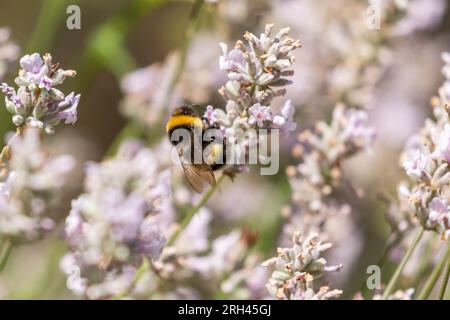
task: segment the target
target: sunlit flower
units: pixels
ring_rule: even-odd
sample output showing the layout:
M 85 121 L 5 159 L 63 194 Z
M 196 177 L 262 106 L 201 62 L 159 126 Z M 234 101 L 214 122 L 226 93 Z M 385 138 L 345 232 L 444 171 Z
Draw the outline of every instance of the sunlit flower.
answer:
M 264 32 L 258 37 L 248 31 L 244 35 L 245 43 L 240 40 L 230 52 L 226 44 L 221 43 L 222 55 L 219 61 L 220 68 L 226 72 L 229 80 L 219 91 L 222 96 L 226 101 L 225 109 L 208 107 L 204 118 L 209 125 L 218 127 L 223 131 L 228 142 L 234 144 L 237 154 L 244 155 L 254 148 L 258 146 L 262 138 L 257 135 L 245 134 L 252 129 L 279 129 L 285 133 L 289 133 L 297 128 L 294 119 L 295 107 L 289 102 L 285 103 L 280 113 L 275 112 L 270 105 L 273 99 L 284 95 L 287 91 L 284 87 L 292 83 L 287 79 L 295 73 L 290 69 L 294 61 L 293 51 L 301 46 L 299 41 L 288 37 L 289 28 L 284 28 L 276 34 L 272 34 L 273 25 L 267 24 Z M 230 167 L 232 171 L 236 171 L 236 167 Z
M 54 87 L 63 83 L 66 77 L 74 77 L 77 73 L 72 70 L 68 70 L 58 69 L 52 62 L 52 58 L 50 54 L 46 54 L 42 57 L 37 53 L 23 56 L 20 60 L 21 68 L 15 82 L 19 87 L 17 90 L 5 83 L 1 83 L 1 89 L 5 96 L 6 109 L 13 115 L 12 119 L 14 124 L 18 127 L 26 125 L 38 128 L 49 134 L 54 133 L 54 127 L 63 121 L 67 124 L 73 124 L 77 118 L 77 107 L 80 99 L 80 95 L 75 95 L 73 92 L 66 96 L 59 90 Z
M 249 110 L 250 116 L 248 121 L 250 125 L 255 125 L 255 123 L 258 127 L 262 127 L 264 126 L 264 122 L 273 120 L 272 119 L 272 115 L 270 111 L 270 108 L 265 106 L 260 106 L 262 105 L 258 103 L 250 107 Z
M 411 181 L 406 193 L 411 213 L 425 229 L 434 231 L 441 235 L 444 240 L 450 239 L 450 212 L 447 200 L 450 193 L 449 185 L 450 179 L 449 163 L 450 159 L 450 122 L 446 106 L 448 103 L 448 97 L 443 88 L 450 83 L 450 75 L 446 74 L 446 70 L 450 62 L 447 55 L 443 54 L 443 59 L 446 65 L 443 70 L 446 80 L 439 90 L 439 95 L 433 106 L 434 119 L 427 119 L 425 126 L 420 133 L 420 139 L 415 139 L 420 143 L 408 144 L 405 150 L 403 157 L 408 159 L 404 165 L 407 175 L 415 179 Z
M 263 267 L 275 267 L 267 286 L 269 291 L 276 299 L 323 299 L 340 296 L 341 290 L 334 290 L 329 293 L 329 288 L 322 287 L 317 294 L 313 289 L 313 280 L 319 279 L 327 272 L 337 271 L 342 268 L 342 265 L 327 265 L 327 261 L 322 256 L 322 252 L 327 250 L 333 246 L 329 243 L 322 243 L 314 233 L 303 239 L 298 232 L 295 232 L 292 239 L 293 245 L 291 248 L 277 248 L 277 257 L 269 259 L 263 263 Z
M 417 150 L 413 158 L 405 163 L 404 167 L 408 176 L 415 177 L 419 179 L 426 175 L 426 169 L 428 164 L 429 158 L 418 150 Z
M 204 117 L 209 124 L 214 125 L 218 122 L 218 111 L 214 109 L 211 105 L 208 105 L 205 112 Z
M 434 224 L 438 232 L 442 234 L 444 239 L 448 240 L 450 235 L 450 205 L 446 203 L 446 202 L 439 198 L 433 198 L 428 206 L 430 211 L 428 215 L 428 219 L 431 225 L 428 227 L 433 227 Z
M 446 161 L 450 163 L 450 123 L 449 123 L 445 125 L 440 134 L 436 148 L 435 152 L 434 150 L 434 155 L 442 158 Z
M 297 126 L 297 124 L 294 119 L 295 109 L 295 108 L 292 103 L 291 100 L 287 100 L 281 110 L 281 114 L 277 115 L 273 118 L 273 123 L 279 127 L 284 131 L 288 133 L 289 133 L 296 130 Z

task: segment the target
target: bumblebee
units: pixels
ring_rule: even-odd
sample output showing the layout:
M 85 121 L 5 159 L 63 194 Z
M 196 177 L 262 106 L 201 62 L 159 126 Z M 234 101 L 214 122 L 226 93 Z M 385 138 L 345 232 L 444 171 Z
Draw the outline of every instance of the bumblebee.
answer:
M 166 131 L 171 142 L 176 147 L 180 160 L 181 164 L 188 182 L 199 193 L 203 191 L 204 184 L 207 183 L 213 187 L 216 183 L 213 171 L 221 169 L 225 163 L 225 153 L 226 142 L 219 128 L 208 125 L 206 120 L 202 116 L 201 107 L 197 105 L 190 105 L 177 108 L 172 114 L 166 125 Z

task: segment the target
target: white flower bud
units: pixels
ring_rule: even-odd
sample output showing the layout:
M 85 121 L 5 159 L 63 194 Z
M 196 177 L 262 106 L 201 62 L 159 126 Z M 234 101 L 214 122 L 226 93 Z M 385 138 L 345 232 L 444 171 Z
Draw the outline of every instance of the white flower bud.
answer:
M 21 126 L 24 122 L 25 120 L 22 116 L 18 115 L 14 115 L 12 119 L 13 123 L 17 126 Z

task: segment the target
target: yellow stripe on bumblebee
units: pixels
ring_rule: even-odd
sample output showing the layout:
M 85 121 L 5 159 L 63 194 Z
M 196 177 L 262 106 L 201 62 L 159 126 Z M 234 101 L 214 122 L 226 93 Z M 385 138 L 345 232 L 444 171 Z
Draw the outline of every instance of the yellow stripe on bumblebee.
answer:
M 171 117 L 167 123 L 166 127 L 166 131 L 168 132 L 178 127 L 187 126 L 200 127 L 200 129 L 203 125 L 201 118 L 195 116 L 185 115 L 176 115 Z

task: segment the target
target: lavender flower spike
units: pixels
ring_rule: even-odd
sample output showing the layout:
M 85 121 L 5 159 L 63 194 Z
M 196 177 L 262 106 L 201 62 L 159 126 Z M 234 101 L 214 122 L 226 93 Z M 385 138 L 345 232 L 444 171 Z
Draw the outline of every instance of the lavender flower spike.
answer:
M 333 246 L 329 243 L 323 243 L 319 240 L 317 235 L 312 234 L 303 239 L 299 233 L 295 232 L 292 239 L 293 243 L 293 247 L 289 248 L 278 248 L 277 253 L 277 257 L 269 259 L 263 263 L 263 267 L 273 267 L 274 270 L 267 284 L 267 288 L 272 295 L 278 299 L 324 299 L 338 297 L 342 292 L 338 290 L 329 291 L 329 287 L 321 287 L 317 294 L 313 289 L 313 281 L 323 276 L 325 272 L 337 271 L 342 268 L 342 265 L 328 266 L 326 261 L 320 254 Z
M 87 166 L 85 185 L 85 192 L 72 202 L 72 208 L 66 222 L 65 233 L 70 249 L 61 262 L 61 268 L 69 276 L 69 289 L 90 299 L 110 298 L 125 291 L 130 287 L 137 268 L 146 259 L 157 259 L 166 241 L 161 229 L 159 217 L 170 194 L 170 181 L 169 172 L 160 170 L 155 152 L 141 146 L 138 142 L 126 141 L 120 148 L 116 157 L 101 163 L 92 163 Z M 79 271 L 77 278 L 72 275 L 74 269 Z
M 7 110 L 13 115 L 12 119 L 14 124 L 18 127 L 26 125 L 39 128 L 48 134 L 52 134 L 55 127 L 63 121 L 67 124 L 73 124 L 77 118 L 77 107 L 79 102 L 80 96 L 73 93 L 66 95 L 55 87 L 62 84 L 66 77 L 74 77 L 77 73 L 72 70 L 66 70 L 60 69 L 52 62 L 52 58 L 50 54 L 46 54 L 42 57 L 37 53 L 23 56 L 20 60 L 20 64 L 21 68 L 15 82 L 18 87 L 17 90 L 5 83 L 1 84 L 0 89 L 5 95 L 5 101 Z
M 225 110 L 208 106 L 204 116 L 205 120 L 211 125 L 219 127 L 225 134 L 227 140 L 236 144 L 243 154 L 259 144 L 258 137 L 255 135 L 246 139 L 244 134 L 247 130 L 270 129 L 279 129 L 284 133 L 290 133 L 295 130 L 297 126 L 294 120 L 295 107 L 288 100 L 279 112 L 270 105 L 274 98 L 282 96 L 286 93 L 285 87 L 292 82 L 287 79 L 295 73 L 291 69 L 294 62 L 293 51 L 300 47 L 300 41 L 288 37 L 289 28 L 284 28 L 276 34 L 272 34 L 273 24 L 267 24 L 264 32 L 259 37 L 247 31 L 244 35 L 245 42 L 241 40 L 237 41 L 233 49 L 229 50 L 227 45 L 223 43 L 220 44 L 223 53 L 219 60 L 219 67 L 227 73 L 228 82 L 218 91 L 226 101 Z M 235 166 L 233 170 L 240 172 Z
M 67 175 L 74 166 L 74 159 L 67 155 L 51 159 L 40 143 L 39 132 L 35 129 L 28 128 L 21 137 L 16 137 L 10 144 L 10 151 L 11 157 L 6 164 L 6 176 L 0 176 L 0 237 L 5 236 L 11 238 L 16 242 L 23 242 L 32 241 L 38 238 L 44 233 L 52 229 L 55 223 L 48 216 L 58 205 L 57 201 L 61 188 L 67 181 Z
M 425 127 L 421 130 L 420 135 L 413 136 L 410 141 L 418 141 L 422 143 L 408 143 L 403 155 L 403 165 L 408 176 L 412 178 L 409 182 L 409 187 L 404 187 L 403 193 L 406 197 L 411 217 L 418 221 L 427 230 L 435 231 L 446 241 L 450 240 L 450 208 L 448 197 L 450 190 L 450 171 L 449 167 L 450 155 L 450 123 L 448 111 L 450 100 L 450 58 L 449 54 L 442 54 L 445 65 L 442 71 L 446 79 L 438 92 L 438 96 L 433 99 L 433 109 L 434 119 L 427 119 Z

